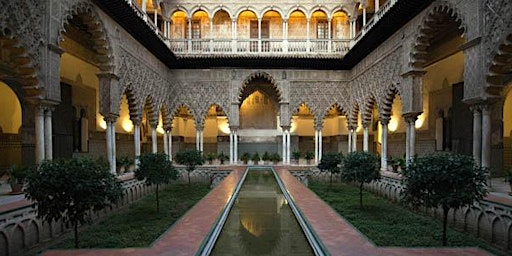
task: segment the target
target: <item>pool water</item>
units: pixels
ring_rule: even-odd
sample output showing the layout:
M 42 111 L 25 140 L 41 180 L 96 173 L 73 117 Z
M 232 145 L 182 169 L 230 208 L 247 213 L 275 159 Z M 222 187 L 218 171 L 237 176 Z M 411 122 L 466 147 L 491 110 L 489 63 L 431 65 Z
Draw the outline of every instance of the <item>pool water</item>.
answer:
M 292 211 L 282 193 L 271 169 L 250 169 L 242 186 L 237 198 L 230 211 L 228 217 L 211 253 L 211 255 L 314 255 L 313 251 L 305 236 Z

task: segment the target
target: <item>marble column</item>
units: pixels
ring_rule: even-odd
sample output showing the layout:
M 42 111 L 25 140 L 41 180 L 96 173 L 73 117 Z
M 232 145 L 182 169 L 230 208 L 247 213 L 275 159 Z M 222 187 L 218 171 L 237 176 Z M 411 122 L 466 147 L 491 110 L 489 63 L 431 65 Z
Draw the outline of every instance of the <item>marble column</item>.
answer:
M 357 150 L 357 127 L 356 127 L 352 129 L 352 152 L 356 152 Z
M 45 142 L 44 111 L 45 111 L 43 107 L 41 106 L 36 106 L 35 109 L 35 155 L 36 163 L 38 163 L 42 162 L 45 158 L 45 148 L 44 144 Z
M 482 108 L 482 137 L 481 135 L 482 142 L 481 147 L 482 145 L 481 152 L 482 156 L 481 157 L 481 167 L 488 168 L 490 168 L 491 164 L 491 115 L 490 106 L 488 105 L 483 105 Z
M 234 162 L 234 131 L 232 130 L 230 130 L 230 138 L 229 136 L 230 148 L 229 155 L 230 159 L 229 159 L 231 166 Z
M 381 170 L 383 170 L 387 171 L 387 141 L 388 125 L 390 118 L 388 117 L 386 118 L 381 118 L 380 122 L 381 124 Z
M 52 160 L 53 158 L 53 152 L 52 131 L 52 114 L 53 108 L 49 107 L 46 107 L 46 109 L 44 113 L 44 134 L 45 154 L 45 159 L 48 160 Z
M 140 118 L 132 119 L 132 122 L 134 126 L 134 149 L 135 161 L 135 165 L 138 166 L 140 162 L 139 158 L 141 154 L 140 134 L 140 126 L 141 122 Z
M 200 133 L 200 149 L 199 149 L 202 154 L 204 151 L 204 139 L 203 130 L 201 130 Z
M 347 149 L 347 153 L 351 153 L 352 151 L 352 131 L 350 127 L 349 126 L 348 132 L 348 136 Z
M 157 143 L 158 143 L 157 138 L 157 128 L 155 123 L 151 128 L 152 136 L 152 153 L 156 153 L 158 152 Z
M 167 155 L 169 155 L 168 146 L 168 131 L 165 131 L 163 135 L 163 141 L 164 149 L 164 153 Z
M 315 138 L 314 142 L 315 146 L 315 159 L 314 157 L 315 164 L 318 164 L 318 159 L 319 159 L 318 155 L 319 149 L 318 145 L 319 135 L 318 130 L 315 130 Z
M 475 163 L 479 166 L 481 166 L 481 161 L 482 153 L 481 149 L 482 135 L 482 119 L 481 106 L 477 105 L 472 105 L 471 110 L 473 113 L 473 157 L 475 161 Z
M 283 166 L 286 162 L 286 149 L 287 145 L 286 138 L 286 131 L 284 127 L 282 127 L 282 160 Z
M 168 147 L 169 157 L 169 161 L 172 161 L 173 160 L 172 153 L 173 155 L 172 146 L 172 128 L 169 128 L 168 131 Z
M 115 123 L 117 119 L 117 116 L 113 115 L 108 115 L 104 117 L 104 119 L 107 125 L 106 133 L 107 153 L 107 158 L 110 164 L 110 171 L 112 174 L 116 174 L 116 148 L 115 127 Z
M 289 128 L 288 129 L 286 133 L 287 138 L 286 143 L 287 141 L 286 150 L 286 157 L 287 155 L 286 163 L 289 164 L 290 164 L 291 160 L 290 162 L 291 156 L 290 158 L 291 152 L 290 154 L 291 148 L 291 136 Z
M 234 163 L 237 164 L 238 162 L 238 134 L 237 129 L 235 129 L 234 134 Z
M 318 148 L 319 146 L 318 152 L 319 150 L 318 155 L 318 160 L 321 161 L 323 152 L 322 146 L 323 142 L 322 131 L 320 127 L 319 132 L 319 143 Z
M 367 122 L 363 122 L 363 150 L 364 152 L 368 152 L 369 150 L 369 143 L 368 145 L 369 139 L 369 127 L 368 129 L 369 123 Z
M 415 139 L 415 133 L 416 129 L 415 127 L 415 123 L 417 119 L 418 113 L 408 113 L 403 115 L 406 122 L 406 151 L 405 149 L 406 155 L 406 160 L 408 164 L 414 157 L 415 155 L 415 144 L 416 146 Z
M 198 150 L 199 152 L 200 148 L 200 132 L 198 129 L 196 132 L 196 150 Z

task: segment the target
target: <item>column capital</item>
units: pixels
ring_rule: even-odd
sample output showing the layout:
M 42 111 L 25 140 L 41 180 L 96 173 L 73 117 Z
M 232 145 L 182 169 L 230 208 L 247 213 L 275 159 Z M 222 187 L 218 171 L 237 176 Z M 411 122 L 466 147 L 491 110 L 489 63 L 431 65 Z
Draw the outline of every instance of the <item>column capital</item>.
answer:
M 291 127 L 291 126 L 284 125 L 280 127 L 283 129 L 281 130 L 285 131 L 289 131 Z
M 130 120 L 132 121 L 133 125 L 137 125 L 139 126 L 141 125 L 141 121 L 142 121 L 141 117 L 137 116 L 138 117 L 131 117 Z
M 405 119 L 407 123 L 412 123 L 414 124 L 417 119 L 417 117 L 422 113 L 420 112 L 408 112 L 410 113 L 405 113 L 402 115 L 404 119 Z
M 119 76 L 112 72 L 108 71 L 103 71 L 105 72 L 100 72 L 96 73 L 97 77 L 100 79 L 110 79 L 119 80 L 120 78 Z
M 371 122 L 372 121 L 363 120 L 362 123 L 363 128 L 368 128 L 370 126 Z
M 232 132 L 236 132 L 239 128 L 239 126 L 229 126 L 229 127 Z
M 386 125 L 388 124 L 391 118 L 388 116 L 382 116 L 380 117 L 379 118 L 379 122 L 380 120 L 381 124 Z
M 109 115 L 104 115 L 104 117 L 103 117 L 106 122 L 109 123 L 115 123 L 118 117 L 118 115 L 112 114 L 107 114 Z

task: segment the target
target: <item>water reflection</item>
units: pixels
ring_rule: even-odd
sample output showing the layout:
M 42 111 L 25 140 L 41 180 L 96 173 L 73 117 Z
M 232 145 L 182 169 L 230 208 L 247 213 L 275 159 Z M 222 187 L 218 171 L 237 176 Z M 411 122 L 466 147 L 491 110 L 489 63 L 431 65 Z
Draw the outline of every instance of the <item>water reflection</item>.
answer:
M 306 239 L 291 210 L 281 192 L 275 178 L 270 170 L 250 170 L 237 198 L 235 203 L 232 208 L 222 231 L 212 252 L 213 255 L 314 255 Z

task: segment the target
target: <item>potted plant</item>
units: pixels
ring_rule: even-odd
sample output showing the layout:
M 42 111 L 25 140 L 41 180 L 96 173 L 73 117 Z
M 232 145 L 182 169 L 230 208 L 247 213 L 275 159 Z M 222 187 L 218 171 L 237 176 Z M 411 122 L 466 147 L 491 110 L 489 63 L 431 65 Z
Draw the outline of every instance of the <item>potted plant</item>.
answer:
M 12 165 L 10 169 L 6 170 L 9 177 L 7 182 L 11 185 L 11 190 L 10 194 L 19 194 L 23 193 L 23 187 L 24 185 L 29 172 L 29 168 L 16 165 Z
M 301 156 L 302 155 L 300 151 L 296 151 L 292 152 L 292 157 L 297 165 L 298 163 L 299 165 L 299 161 Z
M 251 157 L 251 155 L 247 152 L 246 152 L 242 154 L 240 159 L 242 160 L 244 164 L 247 164 Z
M 264 154 L 263 154 L 261 159 L 264 161 L 264 164 L 268 164 L 266 163 L 271 160 L 270 154 L 269 153 L 265 151 Z
M 311 161 L 312 158 L 313 160 L 314 154 L 312 152 L 308 151 L 306 153 L 305 151 L 304 157 L 306 160 L 306 164 L 308 164 L 309 165 Z
M 223 165 L 225 161 L 229 159 L 229 157 L 223 152 L 221 152 L 217 157 L 217 159 L 219 159 L 221 165 Z
M 270 160 L 272 161 L 274 165 L 277 165 L 278 163 L 281 159 L 280 155 L 276 152 L 274 153 L 270 156 Z
M 207 154 L 206 159 L 210 165 L 212 165 L 214 160 L 216 159 L 216 157 L 214 153 L 211 152 Z
M 261 159 L 258 153 L 259 152 L 255 152 L 252 156 L 251 160 L 252 160 L 255 165 L 258 165 L 258 163 Z
M 116 171 L 118 175 L 120 175 L 128 171 L 130 167 L 133 163 L 135 161 L 131 160 L 128 156 L 123 156 L 121 157 L 116 159 L 116 165 L 117 169 Z
M 392 167 L 393 171 L 393 172 L 397 173 L 405 169 L 405 165 L 406 163 L 405 158 L 401 157 L 390 157 L 390 159 L 389 161 Z

